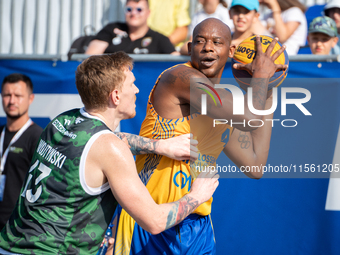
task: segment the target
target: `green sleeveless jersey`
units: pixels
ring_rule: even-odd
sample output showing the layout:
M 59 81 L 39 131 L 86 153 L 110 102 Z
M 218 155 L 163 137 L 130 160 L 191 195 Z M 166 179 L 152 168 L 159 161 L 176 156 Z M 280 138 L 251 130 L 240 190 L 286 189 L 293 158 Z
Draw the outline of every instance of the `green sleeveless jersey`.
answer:
M 100 119 L 91 116 L 82 109 L 74 109 L 58 116 L 48 124 L 41 136 L 32 159 L 31 166 L 28 172 L 16 206 L 11 217 L 0 235 L 0 247 L 13 253 L 32 254 L 96 254 L 103 239 L 105 231 L 112 217 L 117 204 L 108 183 L 98 188 L 92 188 L 86 185 L 85 176 L 85 161 L 91 146 L 101 134 L 112 132 Z

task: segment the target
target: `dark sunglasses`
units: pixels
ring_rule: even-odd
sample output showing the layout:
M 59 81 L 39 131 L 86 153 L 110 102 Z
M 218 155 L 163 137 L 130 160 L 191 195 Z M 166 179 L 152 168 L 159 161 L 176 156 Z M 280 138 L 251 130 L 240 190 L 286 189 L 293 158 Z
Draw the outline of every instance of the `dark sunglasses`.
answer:
M 138 8 L 126 7 L 125 10 L 126 13 L 133 13 L 131 12 L 135 9 L 138 13 L 141 13 L 143 10 L 143 8 L 137 7 Z

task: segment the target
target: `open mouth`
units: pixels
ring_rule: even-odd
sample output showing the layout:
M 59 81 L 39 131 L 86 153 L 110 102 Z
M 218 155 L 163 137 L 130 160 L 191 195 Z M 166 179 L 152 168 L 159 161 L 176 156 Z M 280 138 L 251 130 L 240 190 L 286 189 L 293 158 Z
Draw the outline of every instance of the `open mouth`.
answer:
M 211 67 L 216 61 L 216 59 L 211 57 L 206 57 L 201 60 L 201 64 L 206 67 Z

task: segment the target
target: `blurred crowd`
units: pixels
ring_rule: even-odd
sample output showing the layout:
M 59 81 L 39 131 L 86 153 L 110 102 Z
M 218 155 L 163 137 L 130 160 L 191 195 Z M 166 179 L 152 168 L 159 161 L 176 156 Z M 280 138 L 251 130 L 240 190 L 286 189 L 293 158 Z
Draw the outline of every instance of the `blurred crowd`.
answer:
M 232 0 L 229 6 L 225 0 L 198 0 L 197 9 L 193 15 L 189 14 L 190 0 L 127 0 L 125 6 L 125 22 L 117 22 L 108 24 L 94 36 L 92 36 L 89 43 L 81 53 L 92 54 L 111 53 L 121 50 L 128 53 L 143 54 L 163 54 L 188 55 L 187 42 L 192 40 L 192 32 L 197 24 L 208 18 L 218 18 L 228 25 L 232 33 L 232 44 L 238 45 L 245 39 L 255 34 L 259 34 L 274 37 L 278 37 L 280 42 L 285 45 L 288 55 L 305 54 L 315 54 L 324 55 L 340 53 L 339 33 L 340 29 L 340 0 L 331 0 L 325 5 L 318 5 L 307 8 L 298 0 Z M 77 52 L 76 48 L 80 45 L 72 45 L 73 52 Z M 305 16 L 308 11 L 308 17 Z

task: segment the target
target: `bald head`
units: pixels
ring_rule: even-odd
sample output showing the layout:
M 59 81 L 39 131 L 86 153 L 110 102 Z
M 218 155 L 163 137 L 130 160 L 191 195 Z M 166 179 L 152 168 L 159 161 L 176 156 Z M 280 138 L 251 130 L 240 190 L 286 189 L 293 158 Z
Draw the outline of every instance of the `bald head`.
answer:
M 222 74 L 225 65 L 228 59 L 228 57 L 232 57 L 235 49 L 235 45 L 231 45 L 231 34 L 230 30 L 228 26 L 218 19 L 210 18 L 203 21 L 196 26 L 193 32 L 193 36 L 192 41 L 188 43 L 188 51 L 191 58 L 192 66 L 202 72 L 206 77 L 211 78 L 220 78 Z
M 195 38 L 198 34 L 199 36 L 202 32 L 206 32 L 209 31 L 209 33 L 214 33 L 222 37 L 222 36 L 226 38 L 230 45 L 231 39 L 231 32 L 229 27 L 224 23 L 220 20 L 215 18 L 208 18 L 197 24 L 193 31 L 193 38 Z

